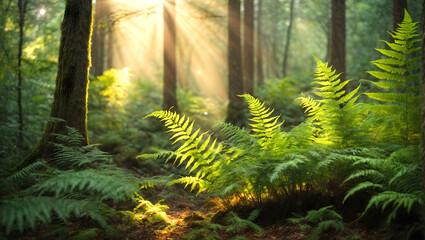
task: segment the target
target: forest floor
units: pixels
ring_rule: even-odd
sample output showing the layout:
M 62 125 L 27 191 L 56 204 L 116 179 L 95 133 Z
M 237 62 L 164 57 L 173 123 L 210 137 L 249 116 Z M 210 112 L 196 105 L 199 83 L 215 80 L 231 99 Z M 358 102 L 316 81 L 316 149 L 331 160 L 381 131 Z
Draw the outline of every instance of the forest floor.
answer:
M 163 197 L 164 201 L 161 203 L 170 207 L 166 212 L 171 223 L 165 228 L 159 223 L 154 224 L 147 223 L 136 225 L 125 230 L 118 226 L 117 228 L 125 231 L 125 239 L 146 240 L 171 240 L 186 239 L 185 236 L 194 230 L 199 229 L 202 225 L 202 221 L 217 212 L 217 199 L 212 199 L 202 195 L 197 197 L 195 193 L 183 188 L 183 186 L 174 186 L 163 188 L 155 188 L 149 193 L 155 200 L 159 197 Z M 241 236 L 251 240 L 263 239 L 276 240 L 280 239 L 291 240 L 303 239 L 312 233 L 300 230 L 299 225 L 290 223 L 285 220 L 271 222 L 254 222 L 263 228 L 264 232 L 260 233 L 251 230 L 235 233 L 234 232 L 216 231 L 217 234 L 215 238 L 204 236 L 193 239 L 232 239 L 238 236 Z M 330 231 L 321 235 L 321 239 L 337 240 L 344 239 L 362 239 L 379 240 L 386 239 L 387 233 L 385 229 L 369 229 L 362 225 L 355 222 L 346 224 L 344 231 Z

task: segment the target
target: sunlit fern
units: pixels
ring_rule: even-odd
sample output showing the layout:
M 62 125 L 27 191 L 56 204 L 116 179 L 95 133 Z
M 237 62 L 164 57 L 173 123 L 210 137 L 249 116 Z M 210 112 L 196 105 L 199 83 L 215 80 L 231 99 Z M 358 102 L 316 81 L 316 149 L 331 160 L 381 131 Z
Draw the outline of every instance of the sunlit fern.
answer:
M 314 133 L 313 140 L 318 143 L 328 145 L 333 145 L 343 147 L 352 146 L 358 144 L 360 132 L 359 129 L 360 123 L 359 119 L 360 106 L 356 102 L 358 96 L 355 96 L 361 86 L 359 86 L 350 92 L 346 92 L 344 89 L 351 80 L 343 81 L 339 79 L 340 74 L 336 74 L 332 67 L 316 58 L 317 64 L 316 76 L 313 82 L 320 85 L 314 93 L 322 99 L 317 100 L 309 96 L 300 97 L 301 105 L 305 110 L 311 120 L 311 125 L 315 128 L 312 132 Z
M 181 145 L 174 151 L 161 152 L 153 154 L 145 154 L 138 157 L 145 158 L 162 158 L 167 161 L 172 159 L 178 165 L 183 164 L 188 171 L 189 176 L 184 176 L 169 183 L 172 184 L 178 183 L 188 185 L 192 189 L 198 188 L 198 192 L 206 191 L 214 195 L 222 197 L 229 205 L 233 198 L 239 199 L 238 204 L 254 204 L 261 201 L 263 197 L 271 197 L 271 193 L 288 192 L 286 189 L 296 189 L 296 185 L 300 185 L 307 180 L 306 176 L 311 176 L 307 168 L 310 163 L 310 153 L 315 151 L 309 150 L 291 149 L 289 145 L 295 146 L 293 138 L 290 143 L 286 137 L 286 133 L 280 129 L 283 122 L 279 122 L 279 116 L 272 116 L 273 110 L 266 108 L 264 103 L 249 95 L 241 95 L 247 102 L 252 115 L 250 131 L 225 123 L 217 124 L 227 139 L 219 144 L 206 133 L 200 135 L 200 130 L 193 131 L 193 123 L 187 118 L 170 111 L 158 111 L 154 112 L 146 117 L 156 117 L 165 123 L 168 132 L 172 133 L 170 140 Z
M 383 41 L 390 49 L 375 49 L 386 57 L 371 62 L 380 69 L 376 71 L 367 71 L 378 81 L 368 81 L 377 87 L 382 89 L 382 92 L 368 93 L 363 93 L 373 99 L 383 102 L 384 104 L 373 105 L 370 107 L 373 112 L 385 118 L 390 118 L 390 121 L 383 121 L 386 125 L 387 136 L 383 135 L 386 139 L 390 138 L 394 139 L 394 135 L 399 138 L 392 141 L 400 142 L 401 141 L 407 144 L 411 142 L 416 143 L 420 137 L 420 106 L 421 98 L 419 94 L 420 90 L 420 85 L 418 84 L 421 57 L 419 53 L 421 48 L 417 43 L 421 40 L 418 38 L 417 23 L 412 22 L 410 15 L 406 11 L 404 15 L 404 19 L 395 32 L 389 33 L 394 40 L 394 42 Z
M 200 182 L 204 183 L 209 180 L 208 175 L 212 173 L 210 166 L 212 166 L 214 161 L 219 155 L 223 148 L 222 144 L 218 144 L 216 139 L 212 140 L 211 135 L 205 138 L 206 133 L 200 133 L 200 129 L 193 131 L 194 122 L 191 122 L 189 118 L 180 115 L 171 111 L 156 111 L 145 117 L 155 117 L 163 121 L 165 126 L 172 135 L 170 138 L 174 144 L 178 142 L 182 142 L 182 144 L 177 150 L 154 154 L 146 154 L 138 156 L 141 158 L 161 158 L 166 157 L 167 161 L 174 158 L 174 163 L 180 164 L 185 163 L 185 167 L 186 169 L 190 167 L 189 172 L 191 174 L 194 170 L 198 170 L 193 178 L 184 177 L 172 183 L 185 183 L 188 185 L 192 185 L 193 190 L 193 186 L 200 185 L 200 192 L 206 189 L 199 184 Z

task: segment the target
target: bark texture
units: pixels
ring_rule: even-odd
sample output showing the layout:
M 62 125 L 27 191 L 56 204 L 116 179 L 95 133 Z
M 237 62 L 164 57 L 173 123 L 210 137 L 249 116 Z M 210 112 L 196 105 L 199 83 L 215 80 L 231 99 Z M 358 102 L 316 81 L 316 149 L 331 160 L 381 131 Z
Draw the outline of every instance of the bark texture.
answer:
M 164 37 L 164 71 L 163 106 L 163 110 L 169 110 L 172 106 L 174 111 L 178 112 L 177 97 L 176 91 L 177 89 L 177 83 L 176 60 L 176 22 L 175 18 L 176 10 L 175 11 L 176 4 L 175 0 L 164 0 L 164 9 L 163 13 L 164 23 Z
M 332 0 L 331 13 L 331 47 L 330 52 L 331 50 L 330 62 L 332 66 L 336 69 L 336 73 L 341 73 L 340 78 L 343 82 L 346 78 L 346 13 L 345 15 L 346 9 L 345 0 Z
M 17 58 L 18 62 L 17 66 L 18 72 L 18 82 L 17 86 L 18 96 L 17 102 L 18 106 L 18 117 L 19 129 L 18 133 L 17 146 L 20 148 L 24 147 L 23 146 L 23 129 L 24 125 L 23 121 L 22 104 L 22 83 L 23 79 L 22 74 L 22 56 L 23 48 L 24 34 L 24 30 L 26 10 L 28 2 L 28 0 L 19 0 L 18 2 L 19 16 L 19 33 L 18 54 Z
M 90 41 L 92 25 L 92 0 L 67 0 L 65 10 L 64 16 L 61 27 L 61 36 L 59 54 L 58 70 L 53 103 L 49 117 L 62 119 L 64 121 L 51 121 L 47 123 L 42 138 L 36 147 L 18 168 L 22 167 L 36 160 L 41 157 L 49 157 L 54 150 L 52 142 L 58 142 L 54 134 L 67 134 L 67 126 L 77 129 L 84 138 L 80 145 L 88 145 L 87 128 L 87 98 L 89 78 L 90 56 Z
M 425 194 L 425 25 L 423 25 L 422 47 L 422 95 L 421 120 L 422 142 L 422 188 Z M 422 214 L 423 238 L 425 238 L 425 205 L 423 205 L 422 210 Z M 425 0 L 424 0 L 422 4 L 422 21 L 425 22 Z
M 229 0 L 228 5 L 228 83 L 228 95 L 229 101 L 226 122 L 230 123 L 237 126 L 244 126 L 244 108 L 243 99 L 237 96 L 243 93 L 244 86 L 243 85 L 242 69 L 241 56 L 241 33 L 240 8 L 241 4 L 240 0 Z
M 253 95 L 254 91 L 254 0 L 244 0 L 244 28 L 243 32 L 244 36 L 244 55 L 243 64 L 245 89 L 245 93 L 249 93 L 249 94 Z
M 393 28 L 394 32 L 398 27 L 398 23 L 399 24 L 403 21 L 404 15 L 404 11 L 407 10 L 407 0 L 393 0 L 393 14 L 392 12 L 393 20 Z

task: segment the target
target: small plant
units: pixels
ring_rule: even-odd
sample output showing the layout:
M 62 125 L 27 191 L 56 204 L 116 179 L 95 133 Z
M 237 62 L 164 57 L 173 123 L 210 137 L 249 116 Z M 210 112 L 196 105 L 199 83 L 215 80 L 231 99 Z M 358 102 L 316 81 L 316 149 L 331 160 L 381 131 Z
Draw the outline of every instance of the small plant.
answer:
M 146 221 L 152 224 L 159 223 L 163 223 L 166 225 L 162 227 L 164 227 L 167 225 L 171 224 L 171 222 L 166 213 L 166 211 L 170 208 L 166 205 L 162 205 L 160 201 L 155 204 L 154 204 L 147 200 L 143 199 L 140 195 L 136 195 L 136 200 L 137 200 L 139 204 L 134 208 L 133 212 L 135 212 L 134 216 L 133 218 L 138 221 L 141 222 L 146 222 Z
M 331 209 L 334 206 L 327 206 L 321 208 L 317 210 L 312 210 L 308 211 L 306 215 L 302 216 L 298 214 L 292 213 L 296 217 L 287 219 L 292 223 L 300 224 L 300 230 L 313 232 L 308 236 L 304 239 L 311 239 L 309 240 L 318 239 L 320 235 L 330 230 L 342 231 L 344 228 L 344 224 L 342 221 L 342 216 L 338 214 L 338 213 Z
M 240 218 L 237 214 L 233 212 L 228 212 L 226 220 L 229 225 L 224 226 L 220 224 L 209 222 L 212 220 L 206 219 L 202 221 L 206 223 L 203 226 L 190 232 L 190 233 L 185 236 L 185 239 L 193 240 L 198 239 L 213 239 L 215 240 L 222 239 L 219 234 L 220 231 L 236 233 L 242 233 L 249 229 L 253 230 L 259 233 L 263 233 L 264 232 L 262 228 L 252 221 L 260 214 L 260 209 L 256 210 L 252 211 L 249 215 L 247 219 Z M 241 236 L 237 236 L 231 239 L 247 239 Z

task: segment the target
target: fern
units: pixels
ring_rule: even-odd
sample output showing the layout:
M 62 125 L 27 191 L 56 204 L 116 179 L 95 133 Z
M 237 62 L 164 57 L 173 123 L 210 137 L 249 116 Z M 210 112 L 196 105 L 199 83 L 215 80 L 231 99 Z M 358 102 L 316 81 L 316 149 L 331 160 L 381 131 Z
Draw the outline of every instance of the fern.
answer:
M 248 219 L 243 219 L 239 217 L 236 213 L 232 212 L 229 213 L 227 219 L 230 225 L 226 227 L 226 232 L 241 232 L 247 229 L 251 229 L 259 233 L 263 233 L 264 231 L 261 227 L 256 224 L 252 222 L 258 215 L 260 211 L 261 210 L 254 210 L 248 217 Z
M 300 97 L 301 105 L 311 120 L 310 126 L 314 128 L 311 132 L 315 134 L 313 140 L 318 143 L 328 145 L 333 145 L 343 147 L 352 146 L 358 144 L 360 132 L 359 129 L 360 105 L 355 103 L 358 97 L 356 96 L 360 86 L 350 92 L 346 92 L 344 89 L 350 80 L 342 82 L 339 78 L 340 74 L 335 74 L 335 71 L 325 63 L 316 58 L 317 64 L 316 76 L 313 82 L 319 85 L 314 94 L 321 98 L 319 101 L 308 96 Z
M 271 147 L 264 144 L 270 141 L 267 140 L 275 137 L 275 135 L 279 135 L 278 137 L 282 138 L 283 136 L 280 130 L 280 126 L 285 122 L 278 123 L 279 119 L 279 116 L 271 116 L 274 110 L 264 107 L 265 103 L 261 102 L 257 99 L 248 94 L 240 95 L 240 97 L 244 97 L 248 104 L 249 111 L 252 116 L 249 120 L 251 121 L 250 125 L 252 128 L 253 133 L 252 136 L 258 139 L 259 144 L 264 148 Z
M 117 233 L 108 223 L 108 213 L 114 211 L 102 201 L 109 199 L 116 202 L 127 199 L 133 199 L 133 193 L 139 191 L 139 185 L 146 184 L 146 180 L 140 180 L 123 170 L 109 163 L 111 157 L 93 146 L 78 147 L 82 138 L 75 129 L 68 128 L 68 136 L 57 135 L 62 144 L 55 144 L 58 150 L 50 161 L 38 161 L 16 172 L 8 177 L 0 179 L 0 185 L 4 195 L 0 197 L 0 229 L 7 234 L 15 230 L 21 232 L 28 228 L 34 229 L 40 224 L 47 224 L 58 218 L 65 222 L 73 218 L 86 217 L 96 222 L 109 234 Z
M 348 191 L 344 199 L 344 202 L 353 195 L 366 190 L 373 193 L 368 204 L 362 214 L 363 215 L 373 207 L 379 208 L 383 211 L 391 206 L 391 212 L 387 215 L 386 220 L 388 224 L 397 217 L 397 214 L 402 210 L 408 213 L 413 212 L 419 212 L 420 207 L 423 205 L 425 197 L 421 187 L 421 178 L 419 162 L 420 156 L 418 148 L 402 148 L 392 153 L 384 158 L 367 158 L 356 161 L 353 164 L 360 169 L 352 173 L 345 181 L 355 181 L 360 182 Z M 417 161 L 412 162 L 413 158 Z
M 387 124 L 387 131 L 390 131 L 392 135 L 396 134 L 406 144 L 418 142 L 420 127 L 420 106 L 421 98 L 419 93 L 420 87 L 416 82 L 420 77 L 417 72 L 420 68 L 420 56 L 417 55 L 422 47 L 416 45 L 419 41 L 417 30 L 417 23 L 413 23 L 411 17 L 406 11 L 404 15 L 404 19 L 397 30 L 390 34 L 394 42 L 383 41 L 390 49 L 375 49 L 387 57 L 371 62 L 380 69 L 376 71 L 368 71 L 369 74 L 379 80 L 377 81 L 368 81 L 377 87 L 383 89 L 385 92 L 373 93 L 363 93 L 371 98 L 387 104 L 379 104 L 371 106 L 370 110 L 375 113 L 386 117 L 395 116 L 390 123 L 397 123 L 392 126 Z
M 342 231 L 345 227 L 342 221 L 343 217 L 333 210 L 330 209 L 334 206 L 327 206 L 321 208 L 317 210 L 311 210 L 304 216 L 297 214 L 292 214 L 296 217 L 292 218 L 288 218 L 289 222 L 297 224 L 301 224 L 300 227 L 301 230 L 308 231 L 312 230 L 312 234 L 304 239 L 318 239 L 322 233 L 331 229 L 338 231 Z

